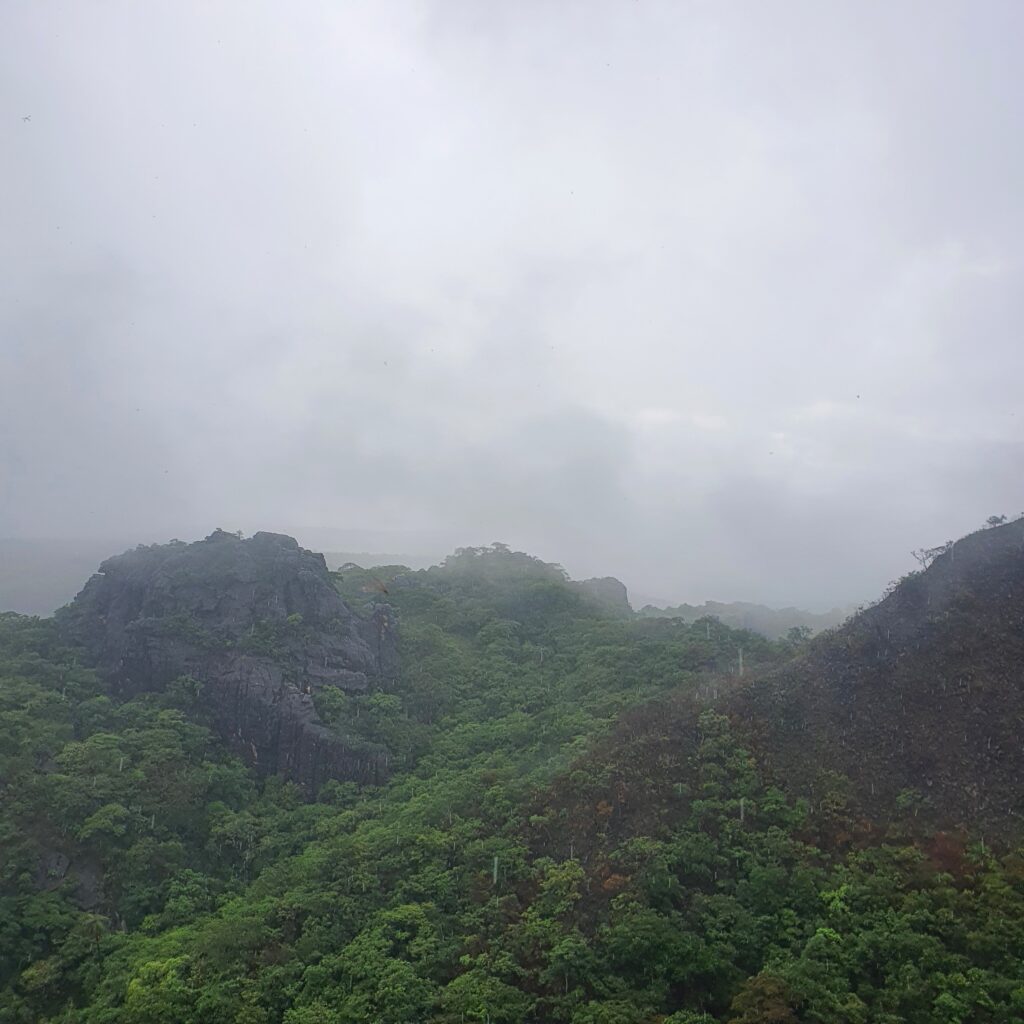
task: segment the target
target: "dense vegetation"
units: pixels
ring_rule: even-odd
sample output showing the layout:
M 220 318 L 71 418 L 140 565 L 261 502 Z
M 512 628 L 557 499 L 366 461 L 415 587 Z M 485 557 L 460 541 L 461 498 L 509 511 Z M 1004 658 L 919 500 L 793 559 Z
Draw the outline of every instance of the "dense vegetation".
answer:
M 835 798 L 815 805 L 768 778 L 718 703 L 742 659 L 750 672 L 790 660 L 803 639 L 774 642 L 712 621 L 615 620 L 568 586 L 560 569 L 496 546 L 463 550 L 429 571 L 345 566 L 334 578 L 351 603 L 386 600 L 400 613 L 403 674 L 393 691 L 350 696 L 328 689 L 315 696 L 321 717 L 335 729 L 392 751 L 393 778 L 380 788 L 332 782 L 310 803 L 290 784 L 255 777 L 226 752 L 201 718 L 193 680 L 182 678 L 166 692 L 119 702 L 44 620 L 0 616 L 0 1023 L 289 1024 L 445 1022 L 598 1024 L 1000 1022 L 1024 1019 L 1024 858 L 972 836 L 950 835 L 921 840 L 909 797 L 905 819 L 860 839 L 835 779 Z

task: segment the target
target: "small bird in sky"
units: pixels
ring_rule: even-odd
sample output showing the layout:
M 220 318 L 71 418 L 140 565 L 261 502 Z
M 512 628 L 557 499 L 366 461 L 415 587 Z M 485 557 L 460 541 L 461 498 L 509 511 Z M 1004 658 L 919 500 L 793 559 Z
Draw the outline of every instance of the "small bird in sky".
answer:
M 31 120 L 31 115 L 24 115 L 26 116 L 22 116 L 22 121 L 25 122 L 30 122 Z

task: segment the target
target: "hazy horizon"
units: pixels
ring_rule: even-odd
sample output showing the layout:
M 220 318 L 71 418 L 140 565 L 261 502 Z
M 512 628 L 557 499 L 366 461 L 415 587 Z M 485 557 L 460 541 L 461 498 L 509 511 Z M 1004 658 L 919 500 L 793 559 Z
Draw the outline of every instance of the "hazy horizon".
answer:
M 455 2 L 47 4 L 10 0 L 0 12 L 0 174 L 5 230 L 0 236 L 0 538 L 196 539 L 216 528 L 289 532 L 312 548 L 329 536 L 365 539 L 332 547 L 434 554 L 498 540 L 564 566 L 575 577 L 616 575 L 634 591 L 668 601 L 739 600 L 820 610 L 870 600 L 915 564 L 909 554 L 1024 509 L 1021 378 L 1023 100 L 1018 63 L 1024 8 L 1015 2 L 874 4 L 612 2 L 494 5 Z
M 129 538 L 84 538 L 0 537 L 0 610 L 47 615 L 74 596 L 104 559 L 121 554 L 140 544 L 163 544 L 171 540 L 198 541 L 212 530 L 171 537 L 148 537 L 140 534 Z M 294 536 L 302 546 L 325 555 L 329 567 L 351 558 L 363 567 L 397 563 L 417 570 L 438 564 L 459 547 L 487 545 L 485 541 L 432 548 L 428 543 L 419 551 L 387 550 L 385 545 L 367 546 L 365 542 L 374 536 L 366 531 L 301 529 L 267 531 Z M 650 593 L 628 576 L 618 577 L 626 585 L 632 606 L 637 610 L 646 605 L 662 606 L 747 603 L 778 609 L 794 608 L 818 614 L 840 610 L 848 611 L 879 598 L 879 593 L 844 599 L 831 604 L 801 605 L 784 599 L 774 603 L 758 600 L 747 594 L 695 593 L 682 586 L 667 594 Z M 615 575 L 600 569 L 584 572 L 552 555 L 543 559 L 561 565 L 573 580 Z M 38 568 L 44 574 L 38 582 L 25 576 L 19 581 L 4 575 L 12 563 L 21 568 Z M 59 591 L 65 596 L 50 607 L 50 595 Z

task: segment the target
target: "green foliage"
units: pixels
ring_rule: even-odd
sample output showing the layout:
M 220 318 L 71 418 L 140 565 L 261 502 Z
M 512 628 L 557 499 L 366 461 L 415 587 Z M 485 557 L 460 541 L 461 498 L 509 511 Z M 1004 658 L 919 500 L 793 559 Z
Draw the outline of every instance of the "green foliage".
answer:
M 59 644 L 51 623 L 0 615 L 0 1022 L 306 1024 L 431 1021 L 440 1024 L 725 1024 L 837 1022 L 999 1024 L 1024 1016 L 1024 859 L 975 846 L 939 862 L 913 847 L 817 848 L 815 837 L 848 824 L 849 779 L 820 772 L 813 822 L 806 803 L 767 781 L 714 702 L 742 647 L 747 666 L 773 664 L 807 642 L 801 635 L 777 643 L 709 621 L 618 620 L 578 599 L 559 568 L 496 545 L 460 551 L 431 571 L 343 568 L 336 585 L 353 603 L 388 599 L 401 617 L 402 677 L 389 693 L 315 692 L 321 718 L 356 744 L 383 745 L 391 752 L 393 776 L 384 787 L 331 782 L 312 804 L 279 778 L 257 783 L 194 716 L 199 684 L 184 677 L 160 694 L 121 701 Z M 301 621 L 252 630 L 253 649 L 284 648 Z M 912 821 L 925 797 L 909 789 L 900 796 L 901 811 Z M 688 707 L 681 732 L 671 734 L 667 706 Z

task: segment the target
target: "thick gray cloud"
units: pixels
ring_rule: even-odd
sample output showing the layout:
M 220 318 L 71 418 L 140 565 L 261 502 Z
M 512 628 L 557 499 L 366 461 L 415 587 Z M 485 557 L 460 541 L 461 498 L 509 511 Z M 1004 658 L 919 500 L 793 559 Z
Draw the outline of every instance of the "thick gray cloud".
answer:
M 0 536 L 190 537 L 216 526 L 293 530 L 310 543 L 439 554 L 457 544 L 503 540 L 564 564 L 575 575 L 615 573 L 640 591 L 670 599 L 746 599 L 820 606 L 869 598 L 909 565 L 909 548 L 940 542 L 1024 505 L 1022 209 L 1024 94 L 1018 53 L 1024 14 L 1020 3 L 615 2 L 153 3 L 8 0 L 0 13 Z

